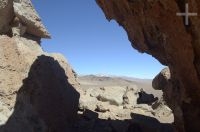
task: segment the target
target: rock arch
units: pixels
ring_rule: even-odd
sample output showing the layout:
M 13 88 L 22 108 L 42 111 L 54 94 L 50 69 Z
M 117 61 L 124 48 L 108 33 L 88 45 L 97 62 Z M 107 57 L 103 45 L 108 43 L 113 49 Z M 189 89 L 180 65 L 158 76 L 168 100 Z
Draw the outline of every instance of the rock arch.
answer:
M 136 0 L 97 0 L 98 5 L 101 7 L 105 15 L 108 20 L 114 19 L 126 30 L 133 47 L 139 51 L 143 53 L 147 53 L 153 56 L 163 64 L 169 66 L 171 74 L 170 79 L 164 80 L 167 82 L 164 89 L 165 99 L 170 107 L 173 109 L 175 116 L 175 124 L 177 131 L 183 132 L 186 131 L 200 131 L 200 99 L 199 101 L 200 93 L 200 32 L 200 21 L 199 17 L 190 17 L 190 25 L 186 26 L 183 18 L 175 16 L 177 12 L 184 11 L 185 2 L 181 1 L 173 0 L 172 1 L 164 0 L 151 1 L 143 0 L 138 1 Z M 196 12 L 200 15 L 200 2 L 197 0 L 189 0 L 190 9 L 192 12 Z M 163 76 L 162 72 L 155 78 L 159 78 Z M 154 82 L 160 80 L 158 79 L 154 79 Z

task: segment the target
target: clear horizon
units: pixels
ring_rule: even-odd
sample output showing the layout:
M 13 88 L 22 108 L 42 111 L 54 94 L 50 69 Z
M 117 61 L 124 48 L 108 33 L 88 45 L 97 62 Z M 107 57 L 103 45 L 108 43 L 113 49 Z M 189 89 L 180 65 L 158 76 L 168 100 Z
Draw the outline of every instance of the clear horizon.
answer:
M 58 2 L 45 0 L 41 1 L 34 0 L 32 1 L 44 24 L 52 35 L 52 39 L 48 40 L 42 39 L 42 45 L 43 49 L 48 52 L 54 52 L 63 54 L 69 62 L 73 69 L 80 75 L 97 74 L 103 74 L 112 75 L 133 77 L 147 79 L 151 79 L 157 75 L 164 67 L 155 59 L 151 56 L 146 54 L 142 54 L 132 48 L 131 44 L 128 39 L 127 35 L 123 28 L 118 25 L 115 21 L 108 22 L 100 8 L 96 5 L 95 0 L 87 0 L 83 1 L 77 0 L 65 1 L 67 0 L 62 0 Z

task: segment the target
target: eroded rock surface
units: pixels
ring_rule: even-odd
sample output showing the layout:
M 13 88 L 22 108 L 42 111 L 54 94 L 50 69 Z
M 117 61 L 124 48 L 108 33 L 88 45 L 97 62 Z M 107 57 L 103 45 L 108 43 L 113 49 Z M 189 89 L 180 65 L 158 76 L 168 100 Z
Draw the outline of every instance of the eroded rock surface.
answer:
M 50 35 L 47 30 L 44 26 L 42 22 L 41 23 L 41 19 L 34 8 L 31 2 L 31 0 L 14 0 L 13 4 L 14 8 L 14 12 L 15 16 L 19 18 L 22 24 L 26 26 L 26 32 L 32 35 L 42 38 L 49 38 L 50 36 Z
M 116 119 L 120 120 L 131 119 L 131 113 L 136 113 L 156 118 L 161 122 L 166 123 L 172 123 L 173 121 L 173 115 L 171 111 L 163 102 L 163 101 L 154 100 L 151 104 L 143 103 L 138 104 L 138 99 L 142 98 L 140 96 L 139 98 L 140 90 L 136 86 L 132 87 L 106 86 L 105 87 L 93 88 L 89 88 L 86 90 L 82 89 L 78 89 L 79 93 L 80 93 L 79 108 L 80 111 L 91 110 L 89 111 L 97 112 L 99 115 L 100 119 L 109 119 L 116 120 Z M 163 111 L 164 116 L 160 115 L 160 114 L 163 109 Z M 154 109 L 153 107 L 152 103 L 153 105 L 154 103 Z
M 30 0 L 0 0 L 0 34 L 16 35 L 16 34 L 22 36 L 24 35 L 39 38 L 50 38 L 50 35 L 45 27 L 42 22 L 41 19 L 35 10 Z M 14 33 L 16 32 L 22 32 L 20 33 Z M 17 21 L 16 19 L 17 17 Z
M 145 102 L 137 105 L 137 101 L 139 97 L 139 92 L 141 95 L 139 88 L 135 85 L 123 87 L 124 86 L 114 86 L 116 85 L 110 86 L 101 87 L 97 88 L 98 87 L 89 88 L 84 90 L 84 87 L 78 90 L 80 94 L 79 107 L 79 120 L 77 120 L 76 127 L 74 131 L 87 132 L 89 131 L 94 132 L 144 132 L 148 131 L 153 132 L 155 131 L 160 132 L 166 131 L 167 132 L 172 132 L 173 130 L 171 123 L 174 121 L 172 110 L 167 107 L 165 103 L 162 99 L 152 102 L 152 104 L 145 104 Z M 83 87 L 84 84 L 80 83 L 80 86 Z M 86 83 L 91 84 L 91 82 L 87 81 L 89 82 Z
M 40 45 L 40 38 L 49 38 L 50 36 L 42 23 L 40 18 L 36 12 L 30 0 L 0 0 L 0 74 L 0 132 L 51 132 L 49 131 L 60 132 L 72 131 L 73 122 L 77 119 L 77 115 L 79 99 L 79 93 L 75 90 L 79 88 L 79 84 L 76 79 L 75 73 L 64 57 L 60 54 L 50 54 L 43 51 Z
M 76 119 L 78 107 L 79 94 L 76 90 L 79 86 L 72 69 L 62 55 L 58 54 L 49 54 L 44 52 L 36 41 L 30 40 L 25 38 L 15 37 L 11 38 L 6 36 L 0 36 L 0 105 L 0 121 L 1 125 L 0 130 L 2 132 L 10 131 L 8 132 L 14 132 L 18 131 L 23 132 L 29 132 L 36 131 L 41 132 L 52 131 L 63 132 L 68 130 L 72 122 Z
M 154 0 L 156 1 L 148 0 L 97 0 L 97 2 L 104 12 L 108 20 L 115 19 L 126 30 L 133 47 L 139 51 L 143 53 L 145 52 L 151 55 L 157 59 L 163 64 L 169 66 L 171 74 L 170 81 L 170 87 L 171 92 L 166 93 L 166 97 L 171 98 L 171 102 L 167 98 L 166 100 L 169 106 L 172 108 L 175 115 L 175 123 L 177 131 L 183 132 L 186 131 L 192 131 L 196 132 L 200 131 L 200 99 L 200 43 L 200 0 L 188 0 L 190 12 L 194 12 L 198 13 L 198 16 L 192 17 L 189 18 L 189 24 L 187 27 L 185 24 L 185 19 L 182 17 L 176 15 L 177 12 L 185 12 L 185 7 L 186 1 L 176 0 Z

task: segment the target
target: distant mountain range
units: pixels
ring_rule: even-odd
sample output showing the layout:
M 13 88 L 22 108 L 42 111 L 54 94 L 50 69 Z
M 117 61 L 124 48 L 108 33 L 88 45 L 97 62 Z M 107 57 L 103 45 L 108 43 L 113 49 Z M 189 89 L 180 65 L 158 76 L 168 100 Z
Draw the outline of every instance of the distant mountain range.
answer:
M 79 75 L 79 77 L 90 77 L 88 78 L 97 77 L 106 77 L 115 78 L 119 78 L 128 80 L 133 81 L 152 81 L 152 79 L 146 79 L 133 77 L 127 76 L 120 76 L 116 75 L 104 74 L 90 74 L 88 75 Z

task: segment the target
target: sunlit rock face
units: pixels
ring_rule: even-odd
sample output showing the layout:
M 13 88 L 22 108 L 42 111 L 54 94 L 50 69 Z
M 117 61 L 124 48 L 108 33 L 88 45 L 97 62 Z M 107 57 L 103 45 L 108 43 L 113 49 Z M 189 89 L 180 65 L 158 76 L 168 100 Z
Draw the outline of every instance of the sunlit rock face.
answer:
M 45 27 L 42 22 L 41 19 L 34 8 L 32 4 L 31 0 L 0 0 L 0 34 L 9 34 L 7 35 L 19 34 L 17 33 L 12 33 L 17 31 L 22 33 L 19 33 L 20 36 L 26 35 L 39 38 L 50 38 L 50 35 Z
M 114 19 L 126 30 L 133 47 L 139 51 L 143 53 L 147 53 L 153 56 L 163 64 L 168 66 L 170 70 L 170 78 L 171 79 L 167 80 L 169 88 L 165 86 L 165 98 L 169 106 L 172 108 L 175 115 L 175 124 L 176 130 L 181 132 L 188 131 L 200 131 L 200 69 L 200 16 L 193 16 L 189 17 L 189 25 L 185 25 L 185 19 L 182 17 L 176 15 L 177 12 L 185 12 L 185 1 L 177 0 L 105 0 L 97 0 L 98 5 L 101 7 L 105 15 L 108 20 Z M 189 12 L 195 12 L 200 14 L 200 0 L 188 0 L 189 8 Z M 170 92 L 167 90 L 171 90 Z
M 15 16 L 19 18 L 20 22 L 26 27 L 26 32 L 32 35 L 43 38 L 50 38 L 50 35 L 45 27 L 42 22 L 41 19 L 34 8 L 32 3 L 31 0 L 14 0 L 13 4 L 14 10 L 14 12 Z

